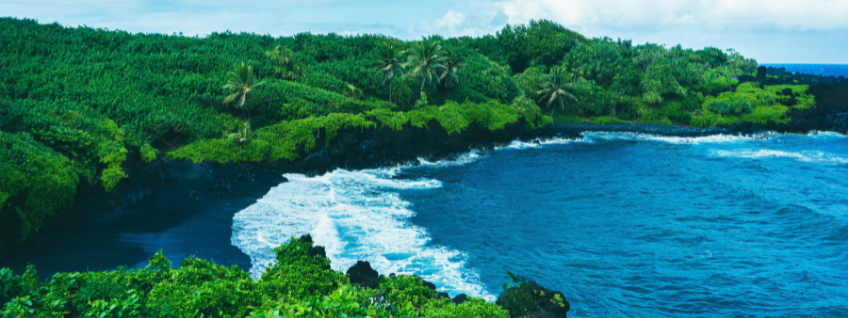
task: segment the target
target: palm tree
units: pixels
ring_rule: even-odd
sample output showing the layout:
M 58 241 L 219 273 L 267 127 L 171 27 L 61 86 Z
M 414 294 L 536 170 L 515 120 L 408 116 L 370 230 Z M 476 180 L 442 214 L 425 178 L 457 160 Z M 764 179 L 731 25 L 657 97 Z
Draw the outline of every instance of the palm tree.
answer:
M 552 105 L 556 106 L 557 103 L 563 111 L 569 99 L 575 101 L 578 99 L 567 90 L 574 90 L 575 86 L 573 80 L 573 75 L 566 76 L 565 72 L 560 67 L 553 67 L 550 72 L 547 81 L 542 85 L 542 89 L 536 93 L 541 96 L 538 102 L 541 103 L 546 100 L 545 106 L 552 109 L 551 116 L 553 116 L 555 109 Z
M 266 51 L 264 54 L 274 60 L 277 65 L 275 68 L 275 75 L 280 76 L 280 78 L 292 80 L 296 79 L 302 72 L 301 68 L 295 63 L 294 59 L 293 52 L 287 48 L 283 48 L 282 46 L 276 46 L 275 50 L 271 51 Z
M 257 83 L 252 70 L 252 66 L 247 66 L 243 63 L 240 65 L 236 65 L 233 70 L 228 72 L 229 81 L 222 87 L 232 93 L 224 99 L 223 103 L 225 104 L 231 102 L 236 99 L 239 99 L 238 107 L 246 108 L 248 113 L 248 123 L 250 119 L 249 107 L 245 107 L 248 94 L 256 87 L 265 83 L 264 81 Z
M 421 41 L 415 44 L 414 47 L 409 50 L 410 55 L 407 64 L 413 66 L 414 68 L 411 73 L 413 75 L 421 74 L 422 80 L 420 91 L 423 91 L 424 84 L 431 81 L 435 78 L 437 82 L 441 82 L 437 72 L 440 69 L 445 67 L 441 64 L 443 58 L 439 55 L 442 49 L 438 41 L 433 41 L 429 40 L 424 36 Z
M 450 89 L 451 79 L 458 82 L 458 78 L 459 68 L 465 67 L 465 62 L 463 56 L 459 55 L 452 49 L 445 49 L 442 55 L 444 60 L 443 65 L 444 70 L 439 78 L 441 80 L 445 80 L 445 86 Z
M 382 77 L 380 87 L 382 87 L 387 80 L 390 82 L 390 88 L 389 103 L 391 106 L 392 90 L 392 83 L 396 73 L 402 76 L 402 71 L 405 66 L 399 62 L 399 57 L 406 52 L 396 50 L 393 46 L 388 43 L 383 43 L 381 48 L 378 52 L 378 57 L 373 66 L 376 68 L 375 77 L 379 75 Z
M 346 83 L 346 86 L 342 94 L 350 98 L 358 100 L 362 98 L 363 94 L 363 91 L 352 84 Z

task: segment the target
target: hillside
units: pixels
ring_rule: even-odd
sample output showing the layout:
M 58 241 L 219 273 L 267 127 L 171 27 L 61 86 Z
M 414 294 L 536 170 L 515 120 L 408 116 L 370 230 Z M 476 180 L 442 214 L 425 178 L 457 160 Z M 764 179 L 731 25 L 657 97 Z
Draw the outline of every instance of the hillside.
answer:
M 757 62 L 733 51 L 710 48 L 696 50 L 600 38 L 590 39 L 546 20 L 504 28 L 494 36 L 450 38 L 433 37 L 409 42 L 381 35 L 344 36 L 303 33 L 288 37 L 226 32 L 200 37 L 157 34 L 132 34 L 121 31 L 39 24 L 35 21 L 0 18 L 0 137 L 0 212 L 5 240 L 18 240 L 38 231 L 46 218 L 73 203 L 79 185 L 100 186 L 108 193 L 128 177 L 127 156 L 137 154 L 145 161 L 164 160 L 229 163 L 263 163 L 299 160 L 319 142 L 329 143 L 340 129 L 380 129 L 384 132 L 439 126 L 449 135 L 480 126 L 493 132 L 515 123 L 531 130 L 556 122 L 681 124 L 702 127 L 746 122 L 760 124 L 789 122 L 789 109 L 807 110 L 816 104 L 806 85 L 762 85 L 752 81 L 740 84 L 738 78 L 756 74 Z

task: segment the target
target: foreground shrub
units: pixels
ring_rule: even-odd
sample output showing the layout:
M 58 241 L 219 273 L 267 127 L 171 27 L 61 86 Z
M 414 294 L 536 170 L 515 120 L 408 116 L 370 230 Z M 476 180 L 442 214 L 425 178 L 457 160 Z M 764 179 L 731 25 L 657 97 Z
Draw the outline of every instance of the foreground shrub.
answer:
M 227 268 L 201 259 L 187 258 L 182 261 L 179 269 L 174 269 L 161 252 L 155 254 L 145 268 L 131 270 L 123 269 L 101 272 L 65 273 L 56 274 L 48 282 L 40 282 L 32 265 L 22 276 L 14 276 L 9 269 L 0 269 L 0 317 L 248 317 L 261 318 L 294 317 L 508 317 L 508 312 L 494 304 L 472 298 L 458 306 L 446 298 L 441 298 L 419 278 L 402 275 L 381 278 L 379 289 L 364 288 L 352 285 L 345 274 L 331 269 L 329 260 L 319 253 L 312 253 L 312 240 L 293 238 L 288 242 L 275 249 L 276 263 L 268 267 L 260 280 L 255 280 L 236 266 Z

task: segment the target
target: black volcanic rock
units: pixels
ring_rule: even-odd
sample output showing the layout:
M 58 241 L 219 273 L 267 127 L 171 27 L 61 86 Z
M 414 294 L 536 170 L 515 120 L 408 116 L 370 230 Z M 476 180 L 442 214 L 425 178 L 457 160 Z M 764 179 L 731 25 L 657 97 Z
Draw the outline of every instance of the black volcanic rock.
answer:
M 357 261 L 357 263 L 349 269 L 348 268 L 347 275 L 349 276 L 351 284 L 358 284 L 364 287 L 371 288 L 377 288 L 379 285 L 379 276 L 378 272 L 371 267 L 369 262 L 365 261 Z
M 465 294 L 460 294 L 458 295 L 452 299 L 452 302 L 456 304 L 457 305 L 461 304 L 468 300 L 468 296 Z
M 324 258 L 327 258 L 325 248 L 322 246 L 313 246 L 308 250 L 308 254 L 311 256 L 316 256 L 316 255 L 320 256 Z

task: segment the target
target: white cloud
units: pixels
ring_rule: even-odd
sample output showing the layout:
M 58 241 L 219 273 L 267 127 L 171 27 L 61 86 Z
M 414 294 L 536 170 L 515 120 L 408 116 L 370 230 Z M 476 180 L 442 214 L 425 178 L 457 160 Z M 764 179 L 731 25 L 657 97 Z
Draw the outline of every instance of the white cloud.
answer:
M 452 11 L 448 11 L 443 17 L 435 19 L 434 24 L 437 28 L 444 29 L 455 30 L 462 25 L 465 21 L 465 14 L 459 13 Z
M 493 26 L 490 22 L 499 13 L 490 5 L 484 10 L 478 10 L 470 11 L 469 15 L 451 10 L 446 13 L 442 16 L 429 21 L 423 21 L 413 25 L 408 29 L 408 33 L 406 37 L 416 38 L 422 36 L 437 34 L 444 36 L 479 36 L 495 32 L 499 26 Z
M 524 23 L 531 19 L 551 19 L 573 29 L 615 29 L 624 30 L 628 28 L 666 29 L 676 27 L 703 29 L 715 31 L 725 30 L 746 31 L 799 31 L 848 29 L 848 1 L 840 0 L 722 0 L 715 1 L 699 0 L 595 0 L 591 1 L 577 0 L 509 0 L 495 3 L 509 16 L 510 23 Z

